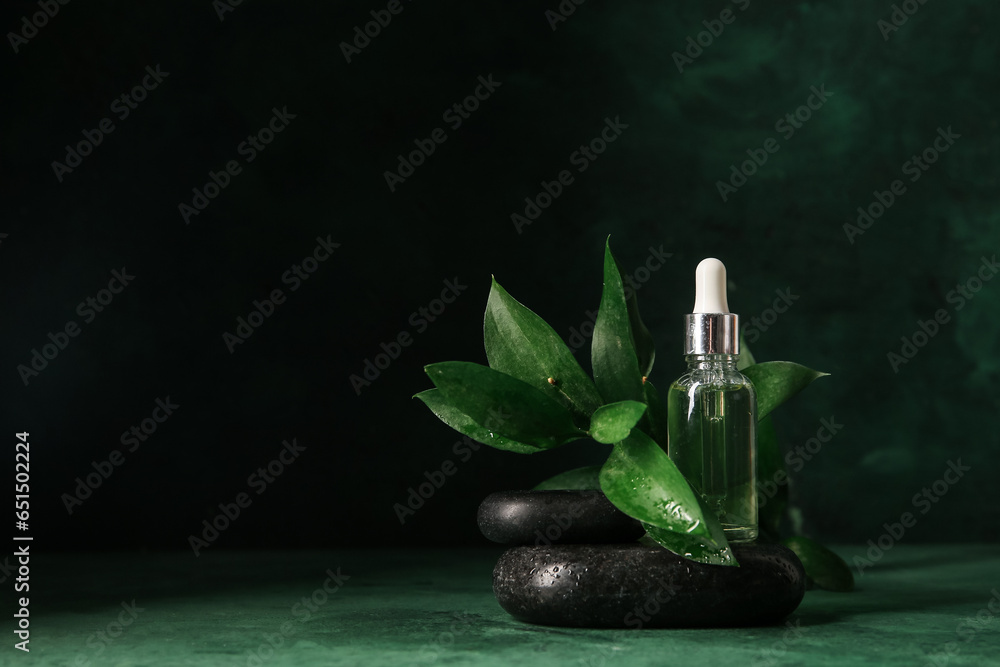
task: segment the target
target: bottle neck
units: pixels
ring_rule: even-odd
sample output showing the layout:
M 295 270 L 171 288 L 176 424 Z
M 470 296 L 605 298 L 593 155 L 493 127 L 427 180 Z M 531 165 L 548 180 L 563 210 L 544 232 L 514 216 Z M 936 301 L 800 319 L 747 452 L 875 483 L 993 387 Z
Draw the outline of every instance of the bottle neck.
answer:
M 713 354 L 689 354 L 684 357 L 688 364 L 689 370 L 700 369 L 722 369 L 736 371 L 739 358 L 739 354 L 727 354 L 715 353 Z
M 693 313 L 685 316 L 685 332 L 684 351 L 685 355 L 696 354 L 738 354 L 740 350 L 739 341 L 739 315 L 732 313 Z

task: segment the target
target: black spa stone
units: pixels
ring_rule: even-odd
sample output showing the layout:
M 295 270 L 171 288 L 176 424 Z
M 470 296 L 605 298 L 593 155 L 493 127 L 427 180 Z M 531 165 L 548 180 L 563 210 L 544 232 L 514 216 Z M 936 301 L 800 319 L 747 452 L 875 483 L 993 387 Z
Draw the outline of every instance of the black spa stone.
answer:
M 600 491 L 574 490 L 548 490 L 544 491 L 510 491 L 491 494 L 479 505 L 478 524 L 483 535 L 494 542 L 510 545 L 536 545 L 602 543 L 619 543 L 638 540 L 645 532 L 640 523 L 618 510 Z
M 796 609 L 804 596 L 806 578 L 801 562 L 790 549 L 778 544 L 751 544 L 731 546 L 740 567 L 697 564 L 663 549 L 634 542 L 627 544 L 531 546 L 514 547 L 503 553 L 493 572 L 494 593 L 501 607 L 520 621 L 544 625 L 601 628 L 730 627 L 775 624 Z

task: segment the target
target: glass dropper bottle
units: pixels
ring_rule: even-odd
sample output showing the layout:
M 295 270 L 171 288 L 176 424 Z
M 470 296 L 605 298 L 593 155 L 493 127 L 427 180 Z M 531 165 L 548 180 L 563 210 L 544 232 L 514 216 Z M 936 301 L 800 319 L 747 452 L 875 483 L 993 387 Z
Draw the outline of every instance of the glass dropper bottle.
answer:
M 685 356 L 688 365 L 687 372 L 672 384 L 668 393 L 668 454 L 692 487 L 719 519 L 729 542 L 746 542 L 754 540 L 758 534 L 756 491 L 756 395 L 750 380 L 737 370 L 740 349 L 738 315 L 729 312 L 726 289 L 726 269 L 722 262 L 714 258 L 706 258 L 696 268 L 696 295 L 693 313 L 686 315 Z

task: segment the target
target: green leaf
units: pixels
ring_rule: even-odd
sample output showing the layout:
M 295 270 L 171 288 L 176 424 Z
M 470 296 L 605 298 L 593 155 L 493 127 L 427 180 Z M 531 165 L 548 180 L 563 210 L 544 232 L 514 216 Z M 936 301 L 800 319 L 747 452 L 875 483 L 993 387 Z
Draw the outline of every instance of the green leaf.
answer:
M 414 396 L 422 401 L 439 419 L 459 432 L 479 442 L 499 449 L 518 453 L 531 454 L 542 450 L 541 448 L 512 440 L 491 432 L 454 407 L 445 400 L 439 389 L 429 389 Z
M 830 374 L 813 370 L 793 362 L 779 361 L 770 361 L 756 364 L 743 369 L 742 373 L 751 380 L 757 395 L 758 421 L 762 419 L 774 409 L 799 392 L 816 379 Z
M 787 506 L 789 492 L 788 479 L 771 416 L 769 415 L 757 423 L 757 443 L 758 447 L 757 470 L 757 490 L 759 501 L 759 510 L 758 521 L 761 529 L 771 536 L 777 538 L 782 517 Z M 768 493 L 767 489 L 773 489 L 773 493 Z
M 744 369 L 757 363 L 741 331 L 739 340 L 740 344 L 740 355 L 737 364 L 737 370 L 741 371 Z
M 647 420 L 643 420 L 648 427 L 650 435 L 665 452 L 667 445 L 667 412 L 666 405 L 651 382 L 647 380 L 643 386 L 646 403 L 648 407 L 646 414 Z M 640 423 L 641 429 L 645 423 Z
M 513 298 L 497 281 L 493 279 L 484 320 L 485 349 L 490 367 L 527 383 L 569 408 L 574 414 L 577 424 L 584 428 L 588 423 L 590 416 L 603 402 L 593 382 L 583 370 L 559 335 L 539 316 Z M 549 382 L 548 378 L 554 378 L 554 385 Z
M 595 411 L 591 419 L 589 433 L 590 437 L 599 442 L 606 444 L 612 444 L 625 439 L 643 415 L 647 408 L 646 404 L 640 402 L 627 400 L 602 406 Z
M 803 565 L 807 575 L 818 586 L 826 590 L 837 592 L 848 592 L 854 589 L 854 579 L 850 569 L 840 556 L 812 540 L 803 536 L 795 536 L 782 541 L 786 546 L 796 553 Z
M 508 439 L 546 450 L 587 435 L 575 426 L 569 411 L 562 405 L 527 383 L 485 366 L 469 362 L 452 361 L 428 365 L 425 370 L 448 404 L 487 430 Z
M 655 358 L 655 343 L 652 335 L 643 322 L 639 313 L 636 290 L 632 289 L 626 301 L 626 305 L 632 338 L 633 346 L 636 352 L 638 367 L 641 375 L 648 376 L 651 372 Z M 619 277 L 623 273 L 621 265 L 615 258 L 615 264 Z
M 534 490 L 600 490 L 600 484 L 599 477 L 601 466 L 587 466 L 567 471 L 553 476 L 534 487 Z
M 665 548 L 676 554 L 697 562 L 709 564 L 732 566 L 738 567 L 739 565 L 726 538 L 720 522 L 712 516 L 711 512 L 702 499 L 698 498 L 700 508 L 705 516 L 709 517 L 710 535 L 710 540 L 694 535 L 673 532 L 645 524 L 648 536 Z
M 633 430 L 629 436 L 615 445 L 600 473 L 601 488 L 612 503 L 626 514 L 643 522 L 670 531 L 710 538 L 711 530 L 696 496 L 681 473 L 663 450 L 647 435 L 639 430 Z
M 597 388 L 606 403 L 626 400 L 643 401 L 642 375 L 639 369 L 621 277 L 608 243 L 606 243 L 604 263 L 604 284 L 601 302 L 595 323 L 592 344 L 592 365 Z

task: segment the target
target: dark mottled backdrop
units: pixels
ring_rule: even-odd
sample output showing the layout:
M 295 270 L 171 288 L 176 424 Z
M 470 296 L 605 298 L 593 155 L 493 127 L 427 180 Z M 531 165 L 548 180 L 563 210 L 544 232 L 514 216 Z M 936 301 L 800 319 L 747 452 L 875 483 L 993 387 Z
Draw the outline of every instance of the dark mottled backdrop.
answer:
M 1 423 L 10 452 L 18 430 L 31 432 L 31 532 L 46 550 L 108 547 L 189 549 L 189 537 L 240 498 L 248 505 L 208 547 L 479 543 L 474 517 L 479 500 L 494 490 L 529 486 L 561 469 L 599 460 L 605 450 L 592 442 L 529 457 L 453 447 L 458 437 L 410 396 L 429 386 L 422 365 L 449 359 L 482 360 L 482 318 L 491 275 L 578 346 L 599 300 L 605 236 L 633 278 L 660 352 L 653 378 L 662 386 L 681 373 L 680 320 L 693 304 L 693 268 L 705 255 L 721 257 L 730 270 L 730 305 L 745 318 L 759 359 L 789 359 L 832 373 L 775 414 L 786 449 L 801 447 L 828 418 L 843 428 L 792 475 L 803 531 L 822 540 L 864 542 L 908 510 L 919 518 L 906 541 L 996 540 L 1000 494 L 997 486 L 1000 280 L 994 280 L 1000 231 L 997 203 L 997 5 L 991 2 L 683 2 L 387 3 L 174 2 L 161 4 L 96 2 L 40 3 L 20 1 L 5 6 L 0 241 Z M 401 525 L 399 504 L 444 466 L 453 473 Z M 304 448 L 264 476 L 255 472 L 279 457 L 285 440 Z M 951 462 L 970 470 L 937 485 Z M 359 38 L 375 12 L 387 25 Z

